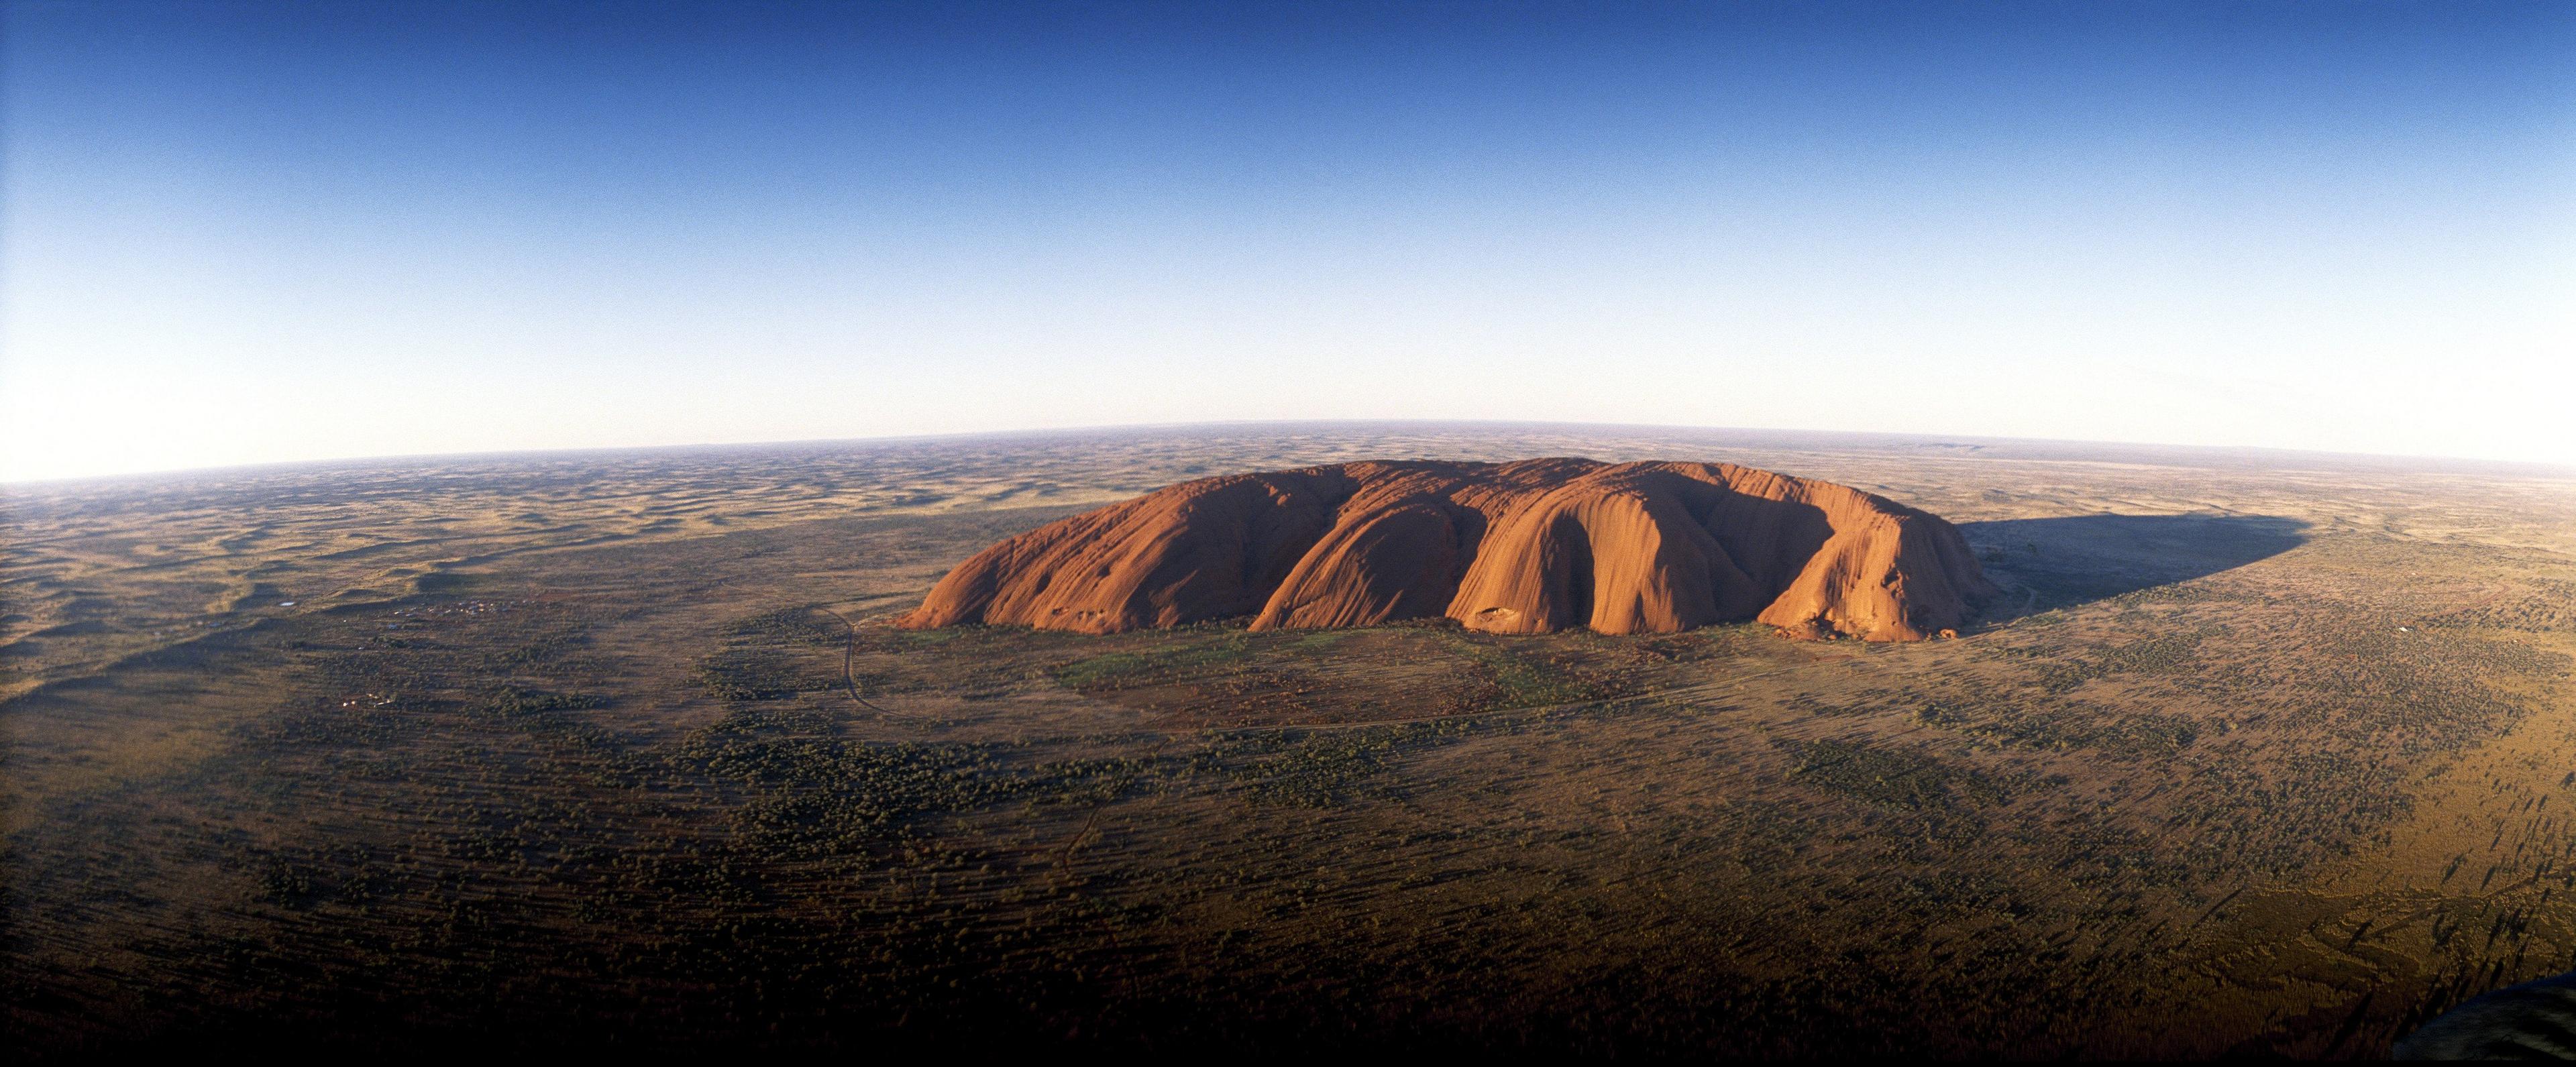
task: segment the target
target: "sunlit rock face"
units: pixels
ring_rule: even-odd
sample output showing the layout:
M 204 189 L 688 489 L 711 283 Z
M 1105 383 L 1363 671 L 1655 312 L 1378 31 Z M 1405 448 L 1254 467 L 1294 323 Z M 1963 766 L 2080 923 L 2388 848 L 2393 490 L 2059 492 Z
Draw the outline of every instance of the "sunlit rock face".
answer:
M 1937 517 L 1852 488 L 1720 463 L 1627 463 L 1553 457 L 1507 463 L 1365 462 L 1195 480 L 1060 521 L 997 543 L 955 568 L 901 624 L 914 629 L 983 622 L 1105 634 L 1249 615 L 1253 629 L 1347 627 L 1442 615 L 1488 633 L 1545 633 L 1583 626 L 1607 634 L 1666 632 L 1755 618 L 1795 636 L 1911 642 L 1952 630 L 1992 588 L 1956 527 Z

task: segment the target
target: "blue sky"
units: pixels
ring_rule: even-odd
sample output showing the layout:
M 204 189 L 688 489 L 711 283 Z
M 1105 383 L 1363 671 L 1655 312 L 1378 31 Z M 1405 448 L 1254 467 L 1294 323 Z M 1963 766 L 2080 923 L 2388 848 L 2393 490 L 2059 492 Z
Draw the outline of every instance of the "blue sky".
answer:
M 7 3 L 0 59 L 0 479 L 363 455 L 873 436 L 1147 422 L 1326 417 L 1550 419 L 2251 445 L 2576 463 L 2567 407 L 2576 365 L 2576 3 L 1155 5 Z

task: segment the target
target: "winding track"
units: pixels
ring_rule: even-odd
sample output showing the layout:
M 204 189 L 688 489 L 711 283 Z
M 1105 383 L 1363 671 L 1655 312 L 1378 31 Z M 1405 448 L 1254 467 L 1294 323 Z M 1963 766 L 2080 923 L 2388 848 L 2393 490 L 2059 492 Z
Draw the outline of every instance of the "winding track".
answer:
M 867 701 L 855 680 L 854 663 L 858 633 L 854 622 L 840 612 L 827 608 L 817 608 L 844 624 L 847 635 L 844 651 L 844 681 L 850 698 L 861 707 L 881 715 L 892 716 L 896 714 Z

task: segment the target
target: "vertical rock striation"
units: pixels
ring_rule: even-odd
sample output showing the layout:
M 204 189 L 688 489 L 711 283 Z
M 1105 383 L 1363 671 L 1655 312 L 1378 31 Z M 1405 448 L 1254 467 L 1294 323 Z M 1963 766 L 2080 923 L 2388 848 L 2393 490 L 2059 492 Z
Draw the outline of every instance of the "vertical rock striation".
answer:
M 1992 588 L 1955 527 L 1934 516 L 1849 487 L 1725 464 L 1663 462 L 1616 464 L 1556 457 L 1508 463 L 1366 462 L 1197 480 L 1060 521 L 998 543 L 956 567 L 900 625 L 915 629 L 981 622 L 1106 634 L 1250 614 L 1253 629 L 1360 626 L 1443 614 L 1474 630 L 1541 634 L 1580 626 L 1611 634 L 1672 631 L 1753 618 L 1801 637 L 1853 636 L 1876 641 L 1918 640 L 1954 629 Z

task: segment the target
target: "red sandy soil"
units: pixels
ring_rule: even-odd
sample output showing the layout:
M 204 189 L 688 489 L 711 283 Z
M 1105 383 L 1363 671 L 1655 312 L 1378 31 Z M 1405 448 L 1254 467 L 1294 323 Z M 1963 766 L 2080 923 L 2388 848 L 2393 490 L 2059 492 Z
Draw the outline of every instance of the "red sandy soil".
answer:
M 951 571 L 900 625 L 918 629 L 977 622 L 1107 634 L 1253 614 L 1252 629 L 1348 627 L 1444 615 L 1478 631 L 1543 634 L 1582 625 L 1609 634 L 1666 632 L 1753 618 L 1800 637 L 1852 636 L 1875 641 L 1921 640 L 1959 627 L 1971 604 L 1995 593 L 1956 527 L 1936 516 L 1849 487 L 1726 464 L 1675 462 L 1609 464 L 1553 457 L 1504 463 L 1361 462 L 1195 480 L 1056 522 L 993 545 Z

